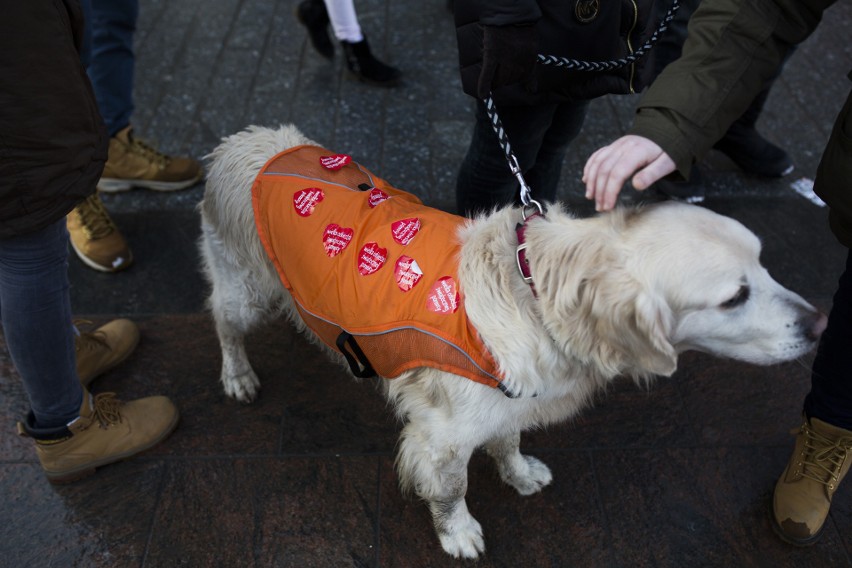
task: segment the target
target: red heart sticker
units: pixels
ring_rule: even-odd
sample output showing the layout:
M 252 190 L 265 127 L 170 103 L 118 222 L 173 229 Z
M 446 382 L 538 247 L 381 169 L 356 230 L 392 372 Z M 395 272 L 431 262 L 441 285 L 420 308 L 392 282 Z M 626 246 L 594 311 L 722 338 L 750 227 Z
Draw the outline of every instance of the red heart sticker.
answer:
M 402 245 L 407 245 L 412 241 L 419 231 L 421 226 L 421 221 L 417 218 L 406 218 L 392 223 L 391 229 L 393 238 L 396 242 Z
M 343 154 L 338 154 L 330 156 L 324 156 L 320 157 L 320 163 L 324 168 L 335 171 L 340 169 L 351 162 L 351 157 Z
M 383 267 L 387 259 L 387 249 L 381 247 L 375 242 L 368 242 L 361 248 L 358 258 L 358 269 L 361 275 L 367 276 L 376 272 Z
M 370 189 L 368 196 L 369 204 L 370 208 L 374 208 L 380 203 L 390 198 L 388 194 L 377 188 Z
M 353 238 L 354 232 L 352 228 L 342 227 L 337 224 L 332 223 L 327 226 L 323 235 L 323 243 L 326 254 L 330 257 L 334 257 L 345 249 Z
M 456 312 L 460 304 L 460 299 L 455 280 L 449 276 L 445 276 L 438 279 L 432 288 L 428 296 L 426 306 L 429 311 L 440 314 L 451 314 Z
M 295 193 L 293 199 L 295 210 L 301 216 L 305 217 L 309 216 L 314 212 L 316 205 L 324 199 L 324 192 L 318 188 L 306 188 Z
M 422 278 L 422 271 L 417 263 L 413 258 L 403 255 L 397 260 L 395 268 L 395 276 L 398 287 L 404 292 L 411 290 Z

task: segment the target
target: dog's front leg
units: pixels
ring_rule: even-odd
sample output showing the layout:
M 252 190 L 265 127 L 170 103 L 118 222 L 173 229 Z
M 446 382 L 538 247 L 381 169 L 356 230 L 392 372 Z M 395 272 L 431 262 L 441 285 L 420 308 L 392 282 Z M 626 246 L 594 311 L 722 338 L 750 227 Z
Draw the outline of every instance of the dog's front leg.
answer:
M 519 431 L 505 436 L 494 438 L 485 444 L 486 451 L 495 461 L 501 478 L 504 482 L 516 489 L 520 495 L 530 495 L 539 491 L 553 480 L 549 467 L 536 458 L 531 456 L 521 454 L 519 450 L 520 436 Z
M 403 430 L 397 462 L 400 481 L 404 489 L 411 489 L 428 504 L 436 531 L 444 551 L 455 557 L 476 558 L 485 549 L 481 525 L 469 512 L 465 500 L 467 485 L 467 467 L 473 448 L 460 447 L 448 440 L 438 443 L 432 442 L 441 439 L 430 432 L 424 432 L 415 424 L 409 423 Z
M 244 339 L 246 333 L 242 330 L 245 326 L 233 322 L 234 317 L 229 318 L 229 311 L 216 303 L 214 296 L 213 307 L 213 313 L 222 354 L 222 366 L 220 378 L 224 388 L 226 395 L 245 403 L 252 402 L 257 396 L 260 386 L 260 382 L 249 361 L 245 348 Z

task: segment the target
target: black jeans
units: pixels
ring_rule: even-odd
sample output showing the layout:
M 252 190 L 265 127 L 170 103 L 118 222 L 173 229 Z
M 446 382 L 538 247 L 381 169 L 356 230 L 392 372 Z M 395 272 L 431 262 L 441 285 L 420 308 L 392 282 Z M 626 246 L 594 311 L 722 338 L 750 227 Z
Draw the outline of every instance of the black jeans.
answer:
M 847 258 L 845 273 L 841 275 L 828 320 L 828 325 L 821 337 L 812 369 L 812 388 L 805 400 L 804 409 L 807 416 L 818 418 L 828 423 L 852 431 L 852 250 Z
M 533 106 L 498 106 L 497 110 L 512 148 L 535 200 L 541 202 L 555 200 L 562 166 L 568 146 L 581 130 L 589 101 L 578 101 L 569 103 L 555 103 Z M 484 103 L 477 101 L 476 120 L 471 142 L 457 177 L 456 194 L 458 212 L 469 216 L 514 202 L 519 202 L 519 183 L 510 171 L 507 161 L 486 113 Z

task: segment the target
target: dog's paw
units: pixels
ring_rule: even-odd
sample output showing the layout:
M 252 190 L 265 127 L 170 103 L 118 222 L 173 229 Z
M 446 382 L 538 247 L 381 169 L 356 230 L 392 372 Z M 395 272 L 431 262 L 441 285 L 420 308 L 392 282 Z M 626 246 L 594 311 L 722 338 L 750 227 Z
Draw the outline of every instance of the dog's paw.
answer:
M 456 558 L 476 559 L 485 549 L 481 525 L 471 515 L 467 514 L 465 518 L 453 523 L 452 526 L 445 526 L 443 531 L 439 534 L 440 541 L 444 551 Z
M 237 375 L 226 376 L 222 375 L 222 381 L 226 395 L 243 403 L 249 403 L 255 400 L 260 389 L 260 382 L 257 376 L 253 370 L 249 369 L 248 371 Z
M 550 484 L 552 480 L 552 474 L 548 466 L 538 459 L 534 457 L 526 455 L 522 455 L 523 461 L 510 471 L 501 471 L 501 476 L 504 482 L 515 488 L 520 495 L 525 496 L 533 494 L 540 491 L 544 487 Z

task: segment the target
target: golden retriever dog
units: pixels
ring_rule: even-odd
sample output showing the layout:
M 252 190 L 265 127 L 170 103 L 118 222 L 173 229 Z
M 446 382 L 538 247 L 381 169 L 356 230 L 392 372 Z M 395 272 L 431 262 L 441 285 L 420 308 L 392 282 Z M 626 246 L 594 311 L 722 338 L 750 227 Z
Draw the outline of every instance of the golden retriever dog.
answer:
M 532 287 L 519 270 L 517 226 L 524 211 L 510 206 L 461 224 L 457 234 L 446 235 L 460 246 L 457 278 L 464 312 L 499 370 L 503 390 L 429 366 L 415 367 L 380 383 L 403 425 L 396 463 L 401 487 L 426 501 L 442 548 L 453 557 L 475 558 L 485 550 L 482 528 L 465 503 L 468 461 L 474 451 L 482 447 L 496 464 L 501 479 L 523 495 L 535 494 L 552 481 L 551 471 L 543 462 L 519 451 L 520 432 L 566 420 L 581 411 L 595 393 L 616 377 L 629 376 L 639 381 L 675 373 L 679 353 L 690 349 L 764 366 L 791 360 L 811 351 L 825 327 L 827 318 L 798 295 L 775 282 L 759 262 L 760 240 L 739 222 L 696 206 L 669 202 L 632 209 L 625 208 L 589 218 L 574 218 L 554 203 L 542 219 L 527 223 L 524 237 Z M 202 218 L 201 254 L 212 291 L 209 300 L 222 350 L 221 382 L 227 395 L 247 404 L 257 397 L 260 384 L 244 350 L 244 336 L 259 324 L 284 314 L 317 342 L 321 343 L 304 322 L 259 238 L 252 206 L 252 184 L 266 161 L 287 148 L 314 144 L 291 125 L 274 129 L 253 127 L 224 139 L 210 155 L 206 191 L 200 207 Z M 327 352 L 342 361 L 341 354 L 330 347 Z

